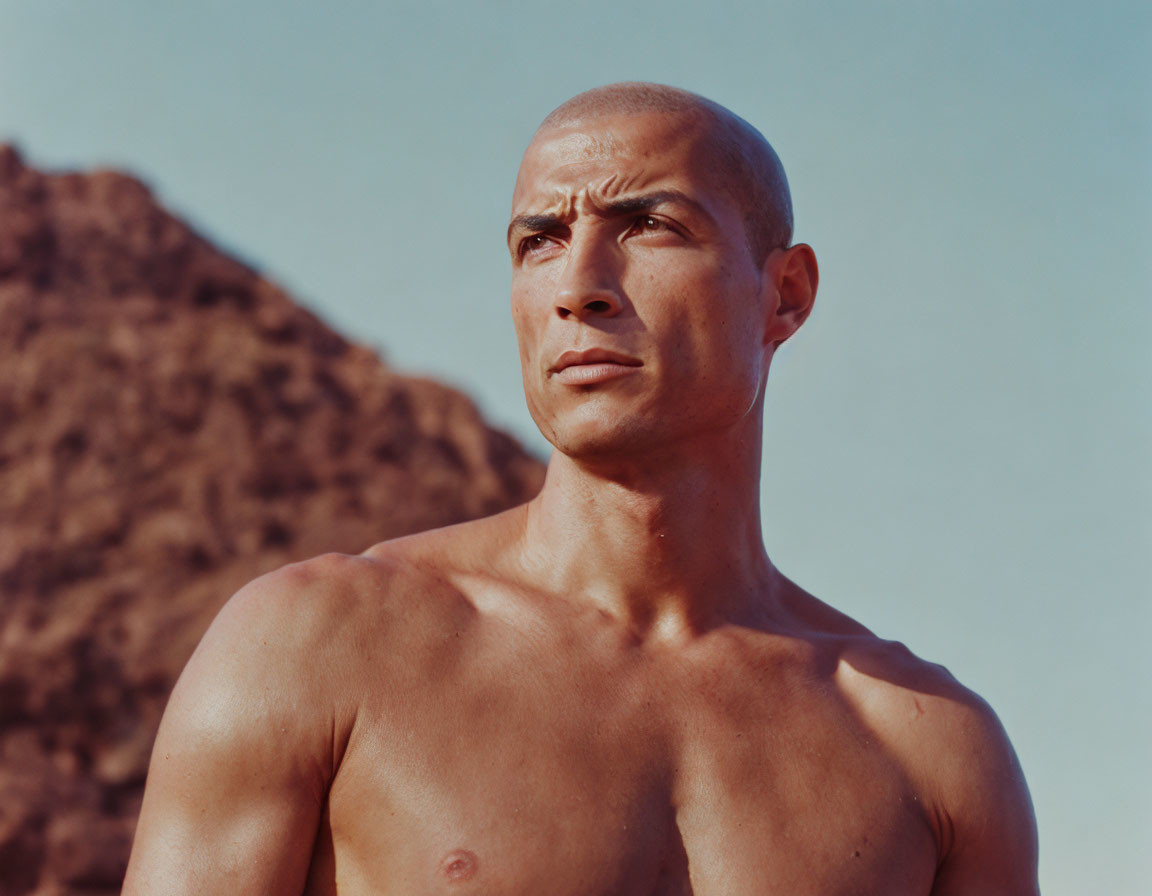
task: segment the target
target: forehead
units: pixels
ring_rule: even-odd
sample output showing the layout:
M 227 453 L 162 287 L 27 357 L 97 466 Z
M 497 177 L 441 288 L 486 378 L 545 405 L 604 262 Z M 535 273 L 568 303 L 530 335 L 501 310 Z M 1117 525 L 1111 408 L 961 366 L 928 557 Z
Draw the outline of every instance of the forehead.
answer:
M 718 193 L 716 151 L 707 123 L 693 116 L 653 113 L 636 115 L 612 115 L 583 120 L 538 132 L 524 155 L 513 196 L 513 214 L 570 200 L 583 192 L 622 195 L 673 183 L 696 194 Z

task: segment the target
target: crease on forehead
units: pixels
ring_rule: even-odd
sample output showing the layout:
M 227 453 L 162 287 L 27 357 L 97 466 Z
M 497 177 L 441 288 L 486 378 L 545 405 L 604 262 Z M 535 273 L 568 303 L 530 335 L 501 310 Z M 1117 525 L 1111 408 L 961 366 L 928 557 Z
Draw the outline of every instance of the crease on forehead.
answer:
M 577 174 L 573 177 L 551 177 L 543 188 L 524 198 L 523 209 L 518 202 L 513 213 L 553 214 L 565 219 L 575 216 L 578 211 L 602 211 L 615 199 L 639 192 L 658 178 L 652 178 L 648 172 L 635 171 L 630 173 L 615 172 L 588 183 Z M 582 163 L 575 163 L 557 168 L 557 174 L 566 170 L 569 174 L 589 167 Z
M 581 202 L 595 209 L 627 194 L 641 191 L 671 174 L 685 175 L 683 168 L 672 172 L 645 165 L 644 160 L 652 154 L 631 146 L 610 130 L 592 133 L 582 128 L 543 137 L 539 133 L 525 155 L 535 154 L 531 165 L 538 170 L 525 180 L 525 167 L 521 167 L 513 197 L 513 216 L 529 213 L 568 216 Z M 619 169 L 597 176 L 612 159 L 620 161 Z
M 530 155 L 552 140 L 551 152 L 557 152 L 563 137 L 576 138 L 566 145 L 587 160 L 601 158 L 620 148 L 612 127 L 622 121 L 645 117 L 661 135 L 657 146 L 694 135 L 693 153 L 698 164 L 693 166 L 707 188 L 698 198 L 716 199 L 709 194 L 717 187 L 737 206 L 747 242 L 757 259 L 765 259 L 772 250 L 792 244 L 793 214 L 787 179 L 779 158 L 764 136 L 748 122 L 718 104 L 688 92 L 661 85 L 618 84 L 586 92 L 555 109 L 537 129 L 523 161 L 513 193 L 514 215 L 522 213 L 528 180 L 526 168 Z M 638 151 L 635 158 L 641 158 L 646 154 Z

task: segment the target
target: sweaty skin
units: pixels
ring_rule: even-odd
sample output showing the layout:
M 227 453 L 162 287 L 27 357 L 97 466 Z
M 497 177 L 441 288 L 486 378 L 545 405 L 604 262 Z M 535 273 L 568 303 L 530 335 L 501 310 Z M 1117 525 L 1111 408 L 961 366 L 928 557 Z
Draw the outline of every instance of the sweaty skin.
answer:
M 512 302 L 528 406 L 554 450 L 542 493 L 529 504 L 490 518 L 377 545 L 359 556 L 328 555 L 263 576 L 231 598 L 197 648 L 171 698 L 157 738 L 125 894 L 551 894 L 555 896 L 753 896 L 1029 896 L 1037 891 L 1035 826 L 1022 772 L 993 711 L 940 667 L 922 661 L 806 593 L 776 570 L 763 549 L 759 511 L 763 390 L 774 350 L 800 326 L 811 308 L 818 275 L 809 246 L 757 245 L 729 163 L 717 151 L 724 110 L 671 88 L 625 85 L 598 91 L 545 123 L 527 150 L 515 188 L 509 242 L 513 263 Z

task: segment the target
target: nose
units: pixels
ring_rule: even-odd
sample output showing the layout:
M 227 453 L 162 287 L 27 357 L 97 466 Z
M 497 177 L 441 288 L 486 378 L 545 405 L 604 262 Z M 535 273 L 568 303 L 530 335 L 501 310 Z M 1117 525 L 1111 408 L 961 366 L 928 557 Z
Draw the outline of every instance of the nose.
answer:
M 612 247 L 601 244 L 592 239 L 572 242 L 557 289 L 555 303 L 556 313 L 563 319 L 574 318 L 581 321 L 596 317 L 611 318 L 620 313 L 624 305 L 615 255 Z

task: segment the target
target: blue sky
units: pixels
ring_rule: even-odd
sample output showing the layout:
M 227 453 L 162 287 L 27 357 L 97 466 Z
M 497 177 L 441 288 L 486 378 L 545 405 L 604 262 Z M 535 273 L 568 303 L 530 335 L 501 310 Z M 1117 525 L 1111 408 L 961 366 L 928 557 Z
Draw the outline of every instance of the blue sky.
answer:
M 815 246 L 823 272 L 816 313 L 778 359 L 769 385 L 763 497 L 769 553 L 791 577 L 876 630 L 943 664 L 993 703 L 1018 748 L 1038 807 L 1045 894 L 1143 894 L 1152 875 L 1152 699 L 1144 646 L 1152 621 L 1152 370 L 1152 13 L 1147 3 L 839 2 L 525 4 L 205 2 L 193 4 L 0 0 L 0 139 L 14 140 L 38 166 L 127 168 L 145 178 L 171 208 L 275 279 L 352 338 L 378 348 L 396 367 L 445 379 L 474 395 L 490 418 L 544 452 L 523 406 L 508 310 L 503 232 L 517 160 L 537 122 L 556 104 L 586 87 L 629 78 L 687 86 L 732 108 L 772 139 L 790 173 L 799 237 Z

